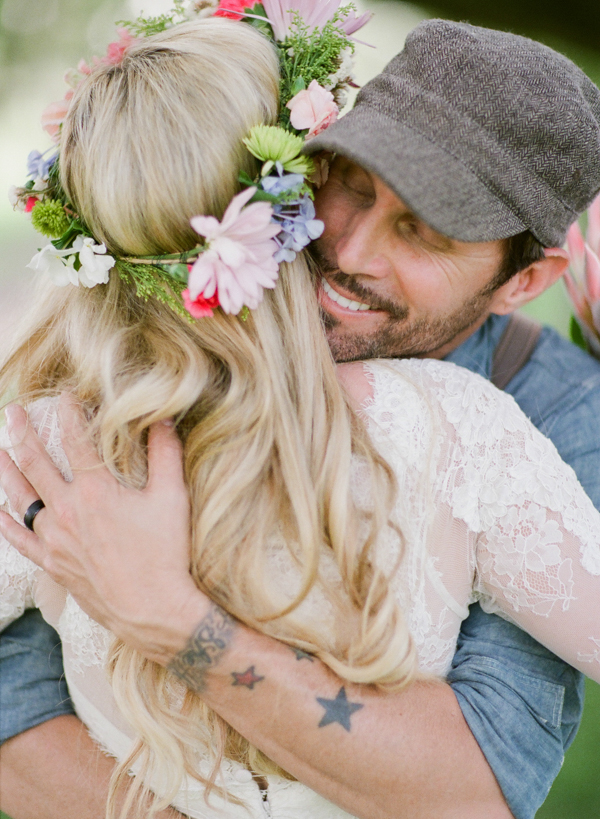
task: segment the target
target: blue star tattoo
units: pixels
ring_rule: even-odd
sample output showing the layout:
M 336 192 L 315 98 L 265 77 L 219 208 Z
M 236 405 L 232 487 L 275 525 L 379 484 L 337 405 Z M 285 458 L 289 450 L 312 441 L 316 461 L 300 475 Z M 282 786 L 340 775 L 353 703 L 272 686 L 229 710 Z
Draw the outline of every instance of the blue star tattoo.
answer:
M 318 726 L 319 728 L 335 722 L 339 723 L 349 733 L 351 729 L 350 718 L 353 713 L 364 707 L 363 704 L 348 702 L 345 687 L 342 686 L 339 691 L 335 699 L 316 698 L 320 705 L 325 708 L 325 712 Z
M 290 646 L 291 650 L 293 651 L 295 655 L 297 660 L 305 659 L 311 662 L 314 662 L 314 657 L 310 654 L 296 647 Z

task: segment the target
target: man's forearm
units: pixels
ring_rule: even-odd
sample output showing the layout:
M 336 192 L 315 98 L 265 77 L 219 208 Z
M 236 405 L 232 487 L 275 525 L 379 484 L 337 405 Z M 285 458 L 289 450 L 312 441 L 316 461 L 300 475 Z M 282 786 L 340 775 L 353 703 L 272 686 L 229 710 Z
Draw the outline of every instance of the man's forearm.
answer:
M 210 706 L 243 735 L 288 772 L 346 810 L 365 819 L 415 818 L 459 819 L 509 819 L 511 815 L 489 766 L 466 724 L 451 688 L 444 683 L 419 681 L 400 693 L 381 692 L 371 686 L 352 685 L 340 679 L 317 659 L 240 625 L 215 605 L 211 605 L 193 635 L 169 663 L 170 668 L 205 699 Z
M 114 760 L 104 755 L 90 737 L 82 723 L 75 716 L 63 715 L 45 722 L 6 741 L 0 750 L 0 807 L 13 819 L 104 819 L 110 778 L 116 764 Z M 156 819 L 184 819 L 177 811 L 169 809 L 156 814 Z

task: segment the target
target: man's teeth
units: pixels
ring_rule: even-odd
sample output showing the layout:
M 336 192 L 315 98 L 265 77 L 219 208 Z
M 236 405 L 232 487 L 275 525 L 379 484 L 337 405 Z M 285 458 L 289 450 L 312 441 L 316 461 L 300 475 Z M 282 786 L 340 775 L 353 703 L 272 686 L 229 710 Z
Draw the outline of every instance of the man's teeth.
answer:
M 335 302 L 341 306 L 354 311 L 365 311 L 370 310 L 370 306 L 356 301 L 351 300 L 339 294 L 329 285 L 327 281 L 323 279 L 323 287 L 328 296 Z

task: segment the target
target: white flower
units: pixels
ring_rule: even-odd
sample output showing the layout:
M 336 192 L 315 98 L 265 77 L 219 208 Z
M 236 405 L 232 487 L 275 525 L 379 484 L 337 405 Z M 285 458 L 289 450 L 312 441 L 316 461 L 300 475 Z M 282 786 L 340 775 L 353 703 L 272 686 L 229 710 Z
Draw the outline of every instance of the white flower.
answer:
M 214 15 L 214 13 L 218 6 L 218 0 L 192 0 L 185 11 L 184 16 L 186 20 L 191 20 L 200 19 Z
M 99 284 L 107 284 L 109 271 L 114 265 L 115 261 L 113 257 L 103 255 L 107 253 L 105 245 L 96 245 L 92 238 L 78 235 L 72 247 L 59 251 L 51 242 L 40 250 L 32 259 L 27 267 L 50 276 L 56 286 L 62 287 L 70 284 L 76 286 L 82 285 L 89 288 Z M 77 259 L 79 253 L 80 269 L 76 270 L 74 265 Z
M 70 283 L 77 285 L 78 281 L 77 273 L 74 269 L 73 265 L 76 257 L 72 255 L 70 259 L 67 258 L 73 251 L 72 247 L 64 250 L 59 250 L 50 242 L 36 254 L 27 266 L 37 272 L 41 272 L 50 276 L 56 286 L 65 286 Z
M 108 283 L 109 277 L 109 272 L 115 264 L 115 260 L 112 256 L 106 255 L 106 247 L 104 244 L 96 245 L 92 237 L 85 237 L 78 235 L 73 245 L 73 251 L 79 253 L 79 259 L 81 266 L 78 272 L 79 282 L 84 286 L 89 288 L 93 287 L 97 284 L 104 284 Z
M 21 201 L 18 194 L 20 189 L 13 185 L 9 187 L 8 194 L 9 201 L 12 207 L 24 211 L 24 205 Z

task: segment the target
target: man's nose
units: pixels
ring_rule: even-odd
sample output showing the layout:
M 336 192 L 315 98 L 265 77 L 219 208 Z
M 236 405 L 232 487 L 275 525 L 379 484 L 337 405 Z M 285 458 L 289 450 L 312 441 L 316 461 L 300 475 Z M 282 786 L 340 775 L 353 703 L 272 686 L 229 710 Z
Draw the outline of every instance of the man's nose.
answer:
M 349 221 L 343 234 L 338 240 L 335 248 L 338 267 L 343 272 L 349 275 L 363 275 L 375 278 L 383 278 L 389 275 L 391 271 L 391 266 L 389 258 L 386 231 L 377 214 L 367 211 L 363 211 L 356 214 Z

